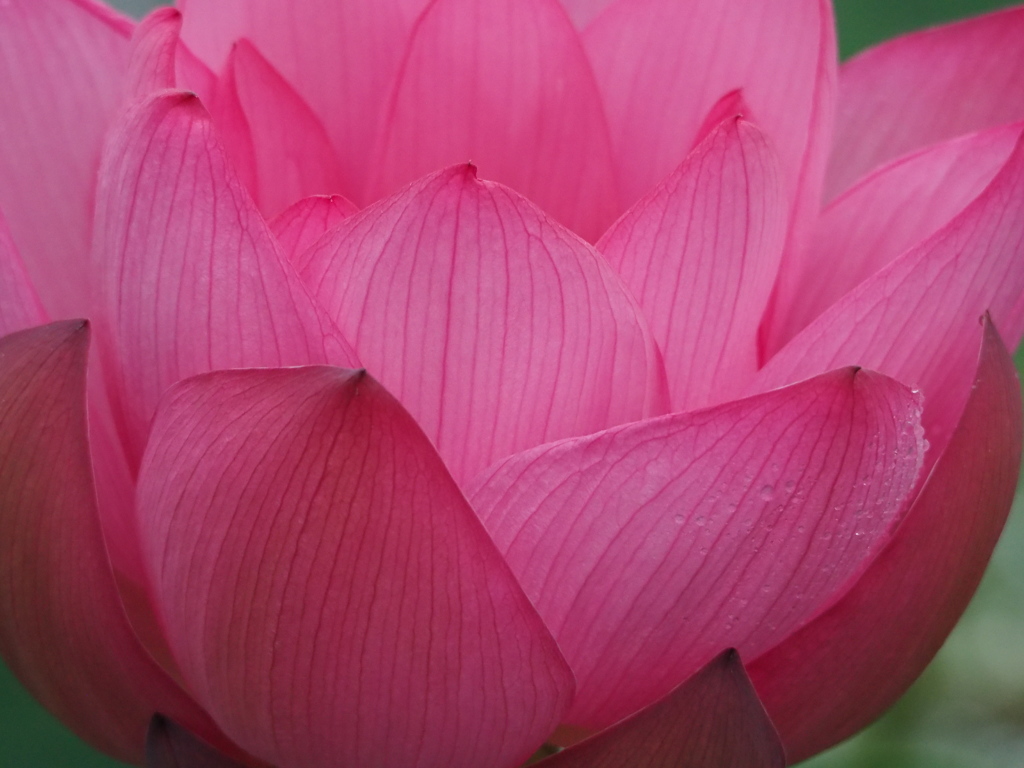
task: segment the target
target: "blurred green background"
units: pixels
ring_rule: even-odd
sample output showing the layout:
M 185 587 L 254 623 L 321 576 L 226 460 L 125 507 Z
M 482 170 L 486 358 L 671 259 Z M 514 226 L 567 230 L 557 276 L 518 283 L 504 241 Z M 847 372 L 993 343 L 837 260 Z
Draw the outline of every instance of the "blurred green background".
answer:
M 1019 493 L 1013 514 L 978 595 L 939 655 L 919 681 L 885 717 L 858 736 L 802 766 L 808 768 L 1024 768 L 1024 493 Z M 90 750 L 36 705 L 0 663 L 0 768 L 117 768 L 120 764 Z M 1014 4 L 995 0 L 836 0 L 841 52 L 844 58 L 874 43 L 907 31 Z M 145 0 L 115 0 L 112 4 L 136 16 L 159 4 Z M 1018 368 L 1024 372 L 1024 355 L 1017 354 Z

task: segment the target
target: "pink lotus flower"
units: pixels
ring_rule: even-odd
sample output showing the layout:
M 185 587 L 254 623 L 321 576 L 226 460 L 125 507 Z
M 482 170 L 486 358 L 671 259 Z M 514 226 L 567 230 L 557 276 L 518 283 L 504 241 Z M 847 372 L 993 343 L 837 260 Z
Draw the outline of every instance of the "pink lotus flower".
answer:
M 150 719 L 149 765 L 519 766 L 549 739 L 580 742 L 548 759 L 547 766 L 780 766 L 815 753 L 863 727 L 895 700 L 934 655 L 975 589 L 1010 507 L 1021 455 L 1020 392 L 1008 353 L 1024 332 L 1024 8 L 896 40 L 837 68 L 831 11 L 826 1 L 526 0 L 189 0 L 133 25 L 88 0 L 8 0 L 0 4 L 0 528 L 0 653 L 34 695 L 90 744 L 139 763 Z

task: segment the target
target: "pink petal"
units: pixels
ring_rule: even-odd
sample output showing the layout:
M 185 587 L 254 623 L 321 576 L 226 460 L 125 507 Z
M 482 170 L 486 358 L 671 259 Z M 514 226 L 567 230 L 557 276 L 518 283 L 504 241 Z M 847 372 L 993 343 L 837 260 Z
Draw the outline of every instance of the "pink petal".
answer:
M 70 321 L 20 332 L 0 338 L 0 527 L 0 652 L 17 677 L 44 706 L 90 744 L 123 760 L 139 761 L 149 716 L 158 708 L 209 736 L 212 724 L 143 651 L 127 623 L 108 564 L 97 515 L 86 427 L 85 374 L 89 331 L 83 321 Z
M 786 211 L 775 155 L 758 128 L 733 116 L 717 127 L 677 170 L 640 201 L 606 233 L 597 245 L 638 300 L 664 356 L 673 410 L 689 410 L 728 400 L 743 392 L 759 367 L 758 330 L 776 278 L 786 231 Z
M 10 234 L 6 221 L 0 211 L 0 336 L 41 324 L 47 321 L 47 317 Z
M 578 693 L 565 722 L 587 728 L 605 727 L 666 694 L 724 647 L 734 646 L 750 657 L 771 647 L 804 622 L 885 543 L 905 497 L 915 483 L 922 455 L 918 399 L 897 383 L 876 374 L 846 368 L 776 392 L 702 411 L 663 417 L 541 447 L 510 458 L 490 470 L 470 499 L 497 545 L 555 637 L 578 679 Z
M 361 204 L 362 184 L 370 168 L 378 123 L 405 47 L 412 21 L 407 6 L 423 7 L 424 0 L 374 0 L 305 0 L 291 3 L 284 0 L 191 0 L 182 8 L 185 18 L 182 37 L 194 52 L 215 70 L 222 70 L 235 40 L 247 37 L 312 107 L 330 133 L 347 185 L 339 191 Z
M 191 688 L 235 741 L 262 759 L 281 766 L 518 767 L 556 726 L 572 695 L 572 676 L 552 639 L 423 433 L 397 402 L 367 374 L 320 367 L 291 370 L 221 372 L 194 378 L 173 388 L 157 414 L 139 480 L 140 519 L 153 584 L 175 655 Z
M 617 0 L 584 31 L 584 42 L 604 99 L 624 204 L 631 204 L 679 165 L 692 147 L 706 115 L 722 95 L 740 88 L 757 124 L 766 132 L 778 153 L 788 201 L 796 207 L 796 216 L 816 213 L 830 134 L 836 59 L 831 4 L 825 0 L 792 0 L 770 4 L 759 0 L 694 0 L 682 4 L 676 0 Z
M 924 424 L 932 447 L 929 463 L 940 453 L 959 418 L 973 361 L 978 319 L 988 310 L 1013 349 L 1024 334 L 1024 142 L 1021 138 L 1008 161 L 987 189 L 938 233 L 889 264 L 838 301 L 772 358 L 754 382 L 754 390 L 766 390 L 840 365 L 857 364 L 877 370 L 923 390 L 925 398 Z
M 50 315 L 59 319 L 90 314 L 88 245 L 91 233 L 93 188 L 102 138 L 121 102 L 131 23 L 90 0 L 11 0 L 0 4 L 0 91 L 3 95 L 0 124 L 0 204 L 29 273 Z
M 182 21 L 180 12 L 172 8 L 157 8 L 137 25 L 132 41 L 131 52 L 125 89 L 130 99 L 141 99 L 158 90 L 173 88 L 177 85 L 177 55 Z
M 614 0 L 560 0 L 561 4 L 569 15 L 577 29 L 583 30 L 606 8 L 614 2 Z
M 483 176 L 514 188 L 568 227 L 593 242 L 621 211 L 601 98 L 577 33 L 556 0 L 435 0 L 416 24 L 386 115 L 367 199 L 377 199 L 440 167 L 470 161 L 479 167 Z
M 175 723 L 157 714 L 152 720 L 147 734 L 146 745 L 146 768 L 235 768 L 242 765 L 226 757 Z
M 116 411 L 130 459 L 136 467 L 148 426 L 162 392 L 175 380 L 217 368 L 294 365 L 328 361 L 350 366 L 356 358 L 330 321 L 312 300 L 278 248 L 271 232 L 232 172 L 206 112 L 193 95 L 166 92 L 140 104 L 127 115 L 106 148 L 100 175 L 94 256 L 104 289 L 107 324 L 105 369 L 114 387 Z
M 983 192 L 1009 158 L 1023 129 L 1018 123 L 938 144 L 903 158 L 870 174 L 828 206 L 819 218 L 806 255 L 795 272 L 780 279 L 766 352 L 771 355 L 846 293 L 908 249 L 933 235 Z
M 293 264 L 298 263 L 298 258 L 324 234 L 338 225 L 346 218 L 358 210 L 350 201 L 338 195 L 314 196 L 300 200 L 281 213 L 270 222 L 270 226 L 288 260 Z
M 254 163 L 254 187 L 250 188 L 261 209 L 268 215 L 276 214 L 298 199 L 312 195 L 338 192 L 343 185 L 338 162 L 324 126 L 303 100 L 247 40 L 240 40 L 233 47 L 219 91 L 219 97 L 227 99 L 223 107 L 219 104 L 214 114 L 220 128 L 222 119 L 227 118 L 230 129 L 226 135 L 226 146 L 230 156 L 240 130 L 246 134 L 241 143 L 250 145 L 236 164 Z M 223 111 L 237 109 L 237 114 L 227 117 Z
M 662 699 L 590 739 L 575 745 L 542 762 L 543 768 L 680 768 L 786 768 L 786 759 L 781 743 L 747 676 L 736 652 L 731 650 L 721 654 Z
M 429 176 L 402 192 L 348 219 L 301 258 L 300 272 L 354 346 L 367 367 L 407 407 L 436 445 L 456 479 L 463 483 L 496 459 L 541 443 L 665 412 L 664 375 L 659 353 L 631 297 L 599 255 L 516 193 L 495 183 L 477 181 L 473 167 L 462 164 Z
M 828 171 L 827 198 L 833 197 L 866 172 L 884 162 L 921 147 L 975 131 L 1024 119 L 1024 22 L 1024 8 L 1015 8 L 927 31 L 904 36 L 870 50 L 844 64 L 840 71 L 836 133 Z
M 981 355 L 963 413 L 948 444 L 892 541 L 845 596 L 811 623 L 754 662 L 750 671 L 773 719 L 783 735 L 791 759 L 799 761 L 855 733 L 886 710 L 920 674 L 954 626 L 977 587 L 1012 503 L 1020 465 L 1022 439 L 1020 391 L 1013 363 L 992 325 L 986 321 Z

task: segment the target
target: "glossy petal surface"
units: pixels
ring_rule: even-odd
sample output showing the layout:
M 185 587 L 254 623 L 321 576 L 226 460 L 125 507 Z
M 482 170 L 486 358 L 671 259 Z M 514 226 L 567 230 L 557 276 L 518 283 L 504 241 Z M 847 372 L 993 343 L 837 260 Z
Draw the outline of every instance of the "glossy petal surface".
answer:
M 376 199 L 437 168 L 456 163 L 472 162 L 480 168 L 482 176 L 513 187 L 571 229 L 594 242 L 620 211 L 610 145 L 600 95 L 577 33 L 556 0 L 435 0 L 416 24 L 384 121 L 368 199 Z
M 758 330 L 776 278 L 786 232 L 787 212 L 775 155 L 758 128 L 733 116 L 717 127 L 680 167 L 613 226 L 597 245 L 638 300 L 664 356 L 673 410 L 690 410 L 729 400 L 742 392 L 759 367 Z
M 1020 390 L 1013 364 L 995 329 L 986 321 L 984 341 L 966 406 L 951 439 L 892 541 L 843 599 L 751 665 L 751 675 L 785 741 L 790 758 L 800 760 L 828 747 L 863 728 L 893 703 L 925 668 L 956 623 L 978 585 L 1011 506 L 1020 465 L 1022 435 Z
M 542 762 L 543 768 L 650 768 L 785 768 L 786 760 L 781 743 L 752 686 L 735 651 L 726 651 L 661 700 L 595 736 L 571 747 Z
M 766 352 L 772 354 L 846 293 L 907 250 L 936 233 L 982 193 L 1006 163 L 1021 134 L 1022 125 L 1015 124 L 941 143 L 900 159 L 870 174 L 835 200 L 823 212 L 815 226 L 800 273 L 781 283 Z
M 107 146 L 100 179 L 94 258 L 103 283 L 109 348 L 105 349 L 122 434 L 135 467 L 156 402 L 169 385 L 190 375 L 218 368 L 295 365 L 326 361 L 352 365 L 356 359 L 329 319 L 319 310 L 285 260 L 270 231 L 232 171 L 207 114 L 194 95 L 180 93 L 157 95 L 133 108 Z
M 698 412 L 668 416 L 544 446 L 509 458 L 484 474 L 482 486 L 469 496 L 489 532 L 559 643 L 577 677 L 579 689 L 566 723 L 588 728 L 606 727 L 667 693 L 725 647 L 733 646 L 750 655 L 768 649 L 810 617 L 887 539 L 902 502 L 916 480 L 921 458 L 918 400 L 902 386 L 876 374 L 846 369 L 764 395 Z
M 87 742 L 126 761 L 140 760 L 144 736 L 152 711 L 157 707 L 196 728 L 210 729 L 202 714 L 145 653 L 128 626 L 108 563 L 96 506 L 86 426 L 85 382 L 88 330 L 83 321 L 69 321 L 27 330 L 0 338 L 0 527 L 5 533 L 0 539 L 0 654 L 31 694 Z
M 859 55 L 842 66 L 839 79 L 838 114 L 825 196 L 830 199 L 878 164 L 926 145 L 987 128 L 1024 119 L 1024 79 L 1019 76 L 1024 67 L 1024 8 L 1017 8 L 901 37 Z
M 141 524 L 153 584 L 175 655 L 192 690 L 227 732 L 245 749 L 281 768 L 348 765 L 513 768 L 521 764 L 557 725 L 572 694 L 572 676 L 552 639 L 421 430 L 396 401 L 364 373 L 328 368 L 219 372 L 176 385 L 158 412 L 138 483 Z
M 585 433 L 664 411 L 664 384 L 660 356 L 632 298 L 598 254 L 516 193 L 495 183 L 478 181 L 471 166 L 457 166 L 427 177 L 399 194 L 348 219 L 302 258 L 299 272 L 354 345 L 365 365 L 410 411 L 435 444 L 460 484 L 499 458 L 549 440 Z
M 3 95 L 3 107 L 0 111 L 0 205 L 32 279 L 49 314 L 55 318 L 89 316 L 91 307 L 85 287 L 90 285 L 88 248 L 92 221 L 93 186 L 104 133 L 122 102 L 122 79 L 128 60 L 130 23 L 90 0 L 14 0 L 0 4 L 0 91 Z M 59 224 L 53 217 L 59 211 Z

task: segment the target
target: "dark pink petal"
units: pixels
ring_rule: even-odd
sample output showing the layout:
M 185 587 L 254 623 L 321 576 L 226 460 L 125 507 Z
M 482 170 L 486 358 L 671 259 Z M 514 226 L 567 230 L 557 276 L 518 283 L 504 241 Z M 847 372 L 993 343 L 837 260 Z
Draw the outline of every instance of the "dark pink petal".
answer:
M 223 755 L 185 729 L 160 715 L 155 715 L 151 721 L 146 740 L 146 768 L 235 768 L 244 764 L 232 760 Z
M 50 316 L 61 318 L 90 315 L 88 246 L 91 231 L 93 187 L 103 136 L 121 103 L 132 24 L 100 5 L 89 0 L 11 0 L 0 4 L 0 92 L 3 96 L 0 112 L 0 204 L 30 275 Z
M 901 256 L 848 293 L 785 346 L 761 371 L 754 383 L 755 390 L 769 389 L 840 365 L 857 364 L 877 370 L 923 390 L 925 398 L 924 422 L 931 448 L 928 465 L 942 451 L 962 411 L 974 359 L 978 319 L 988 310 L 1011 348 L 1015 348 L 1024 333 L 1024 137 L 989 187 L 938 233 Z
M 772 141 L 780 160 L 787 201 L 796 205 L 798 216 L 816 213 L 831 127 L 836 57 L 831 4 L 825 0 L 790 0 L 768 3 L 758 0 L 692 0 L 616 0 L 586 28 L 583 38 L 604 99 L 624 202 L 630 205 L 679 165 L 694 144 L 705 117 L 722 95 L 741 88 L 753 118 Z
M 183 39 L 200 58 L 217 71 L 222 71 L 234 41 L 247 37 L 314 110 L 330 134 L 347 186 L 339 191 L 360 204 L 363 182 L 369 171 L 380 115 L 385 105 L 416 13 L 426 0 L 305 0 L 296 3 L 277 0 L 192 0 L 182 5 L 184 16 Z
M 173 8 L 157 8 L 139 23 L 133 36 L 125 90 L 129 99 L 141 99 L 158 90 L 173 88 L 177 85 L 177 55 L 182 21 L 180 12 Z
M 664 374 L 660 356 L 634 301 L 599 254 L 516 193 L 495 183 L 477 181 L 473 167 L 462 164 L 429 176 L 402 192 L 349 218 L 301 258 L 300 273 L 357 350 L 366 367 L 407 407 L 433 441 L 460 484 L 497 459 L 543 442 L 594 431 L 666 411 Z
M 1024 8 L 1016 8 L 902 37 L 865 52 L 844 64 L 840 70 L 836 132 L 828 171 L 827 198 L 835 196 L 862 175 L 879 164 L 926 145 L 976 131 L 1024 119 L 1024 23 Z
M 100 173 L 94 258 L 103 283 L 108 333 L 107 365 L 129 458 L 137 465 L 148 425 L 161 395 L 170 384 L 197 373 L 219 368 L 294 365 L 323 362 L 352 365 L 356 357 L 327 317 L 312 300 L 279 249 L 273 235 L 233 173 L 205 110 L 193 95 L 166 92 L 141 103 L 128 114 L 108 144 Z
M 771 326 L 766 338 L 768 355 L 774 354 L 779 348 L 851 289 L 907 250 L 933 235 L 984 191 L 1009 158 L 1022 132 L 1022 124 L 1015 124 L 937 144 L 903 158 L 867 176 L 825 208 L 815 227 L 805 257 L 780 279 Z
M 581 236 L 594 242 L 621 211 L 601 98 L 578 35 L 557 0 L 435 0 L 417 23 L 384 121 L 368 199 L 379 198 L 425 174 L 454 163 L 474 162 L 484 177 L 511 186 Z
M 98 520 L 86 428 L 85 373 L 89 331 L 83 321 L 69 321 L 20 332 L 0 338 L 0 531 L 0 654 L 32 695 L 87 742 L 123 760 L 139 761 L 150 716 L 156 708 L 209 735 L 212 727 L 204 715 L 146 655 L 127 623 L 109 567 Z
M 903 501 L 915 482 L 922 458 L 918 399 L 898 383 L 877 374 L 846 369 L 763 395 L 698 412 L 668 416 L 544 446 L 509 458 L 489 471 L 470 501 L 553 634 L 577 676 L 579 690 L 565 722 L 587 728 L 606 727 L 667 693 L 726 646 L 751 656 L 770 648 L 812 616 L 887 540 Z
M 41 324 L 47 321 L 47 317 L 12 239 L 3 215 L 0 212 L 0 336 Z
M 987 321 L 981 355 L 963 413 L 947 446 L 895 536 L 851 590 L 823 614 L 753 663 L 750 671 L 793 760 L 801 760 L 857 732 L 887 709 L 925 668 L 959 618 L 978 585 L 1012 503 L 1020 465 L 1022 439 L 1020 389 L 1012 361 L 992 325 Z
M 543 768 L 689 768 L 786 768 L 786 757 L 778 737 L 745 672 L 737 653 L 731 650 L 723 653 L 662 699 L 595 736 L 571 747 L 542 762 Z
M 518 767 L 557 725 L 573 693 L 572 675 L 554 642 L 424 434 L 397 402 L 366 373 L 320 367 L 288 370 L 219 372 L 195 378 L 173 387 L 156 417 L 139 480 L 140 519 L 152 580 L 173 650 L 189 685 L 227 733 L 255 755 L 279 766 Z
M 670 175 L 611 228 L 597 245 L 638 300 L 664 357 L 673 411 L 690 410 L 729 400 L 743 392 L 759 367 L 758 330 L 776 278 L 786 232 L 787 214 L 776 158 L 761 132 L 751 124 L 733 117 L 723 123 Z
M 357 211 L 356 207 L 346 199 L 337 195 L 328 196 L 312 196 L 298 201 L 274 218 L 269 224 L 287 258 L 293 263 L 297 263 L 299 256 L 329 230 L 340 224 L 343 220 Z
M 214 113 L 219 127 L 221 118 L 227 118 L 231 131 L 225 141 L 229 155 L 233 154 L 232 141 L 238 139 L 233 134 L 243 129 L 251 154 L 240 161 L 253 164 L 255 186 L 250 188 L 261 210 L 269 216 L 278 214 L 295 201 L 314 194 L 337 193 L 342 186 L 342 179 L 336 156 L 323 125 L 305 102 L 246 39 L 234 44 L 218 97 L 227 99 L 223 109 L 219 103 Z M 228 117 L 223 111 L 236 108 L 239 113 Z

